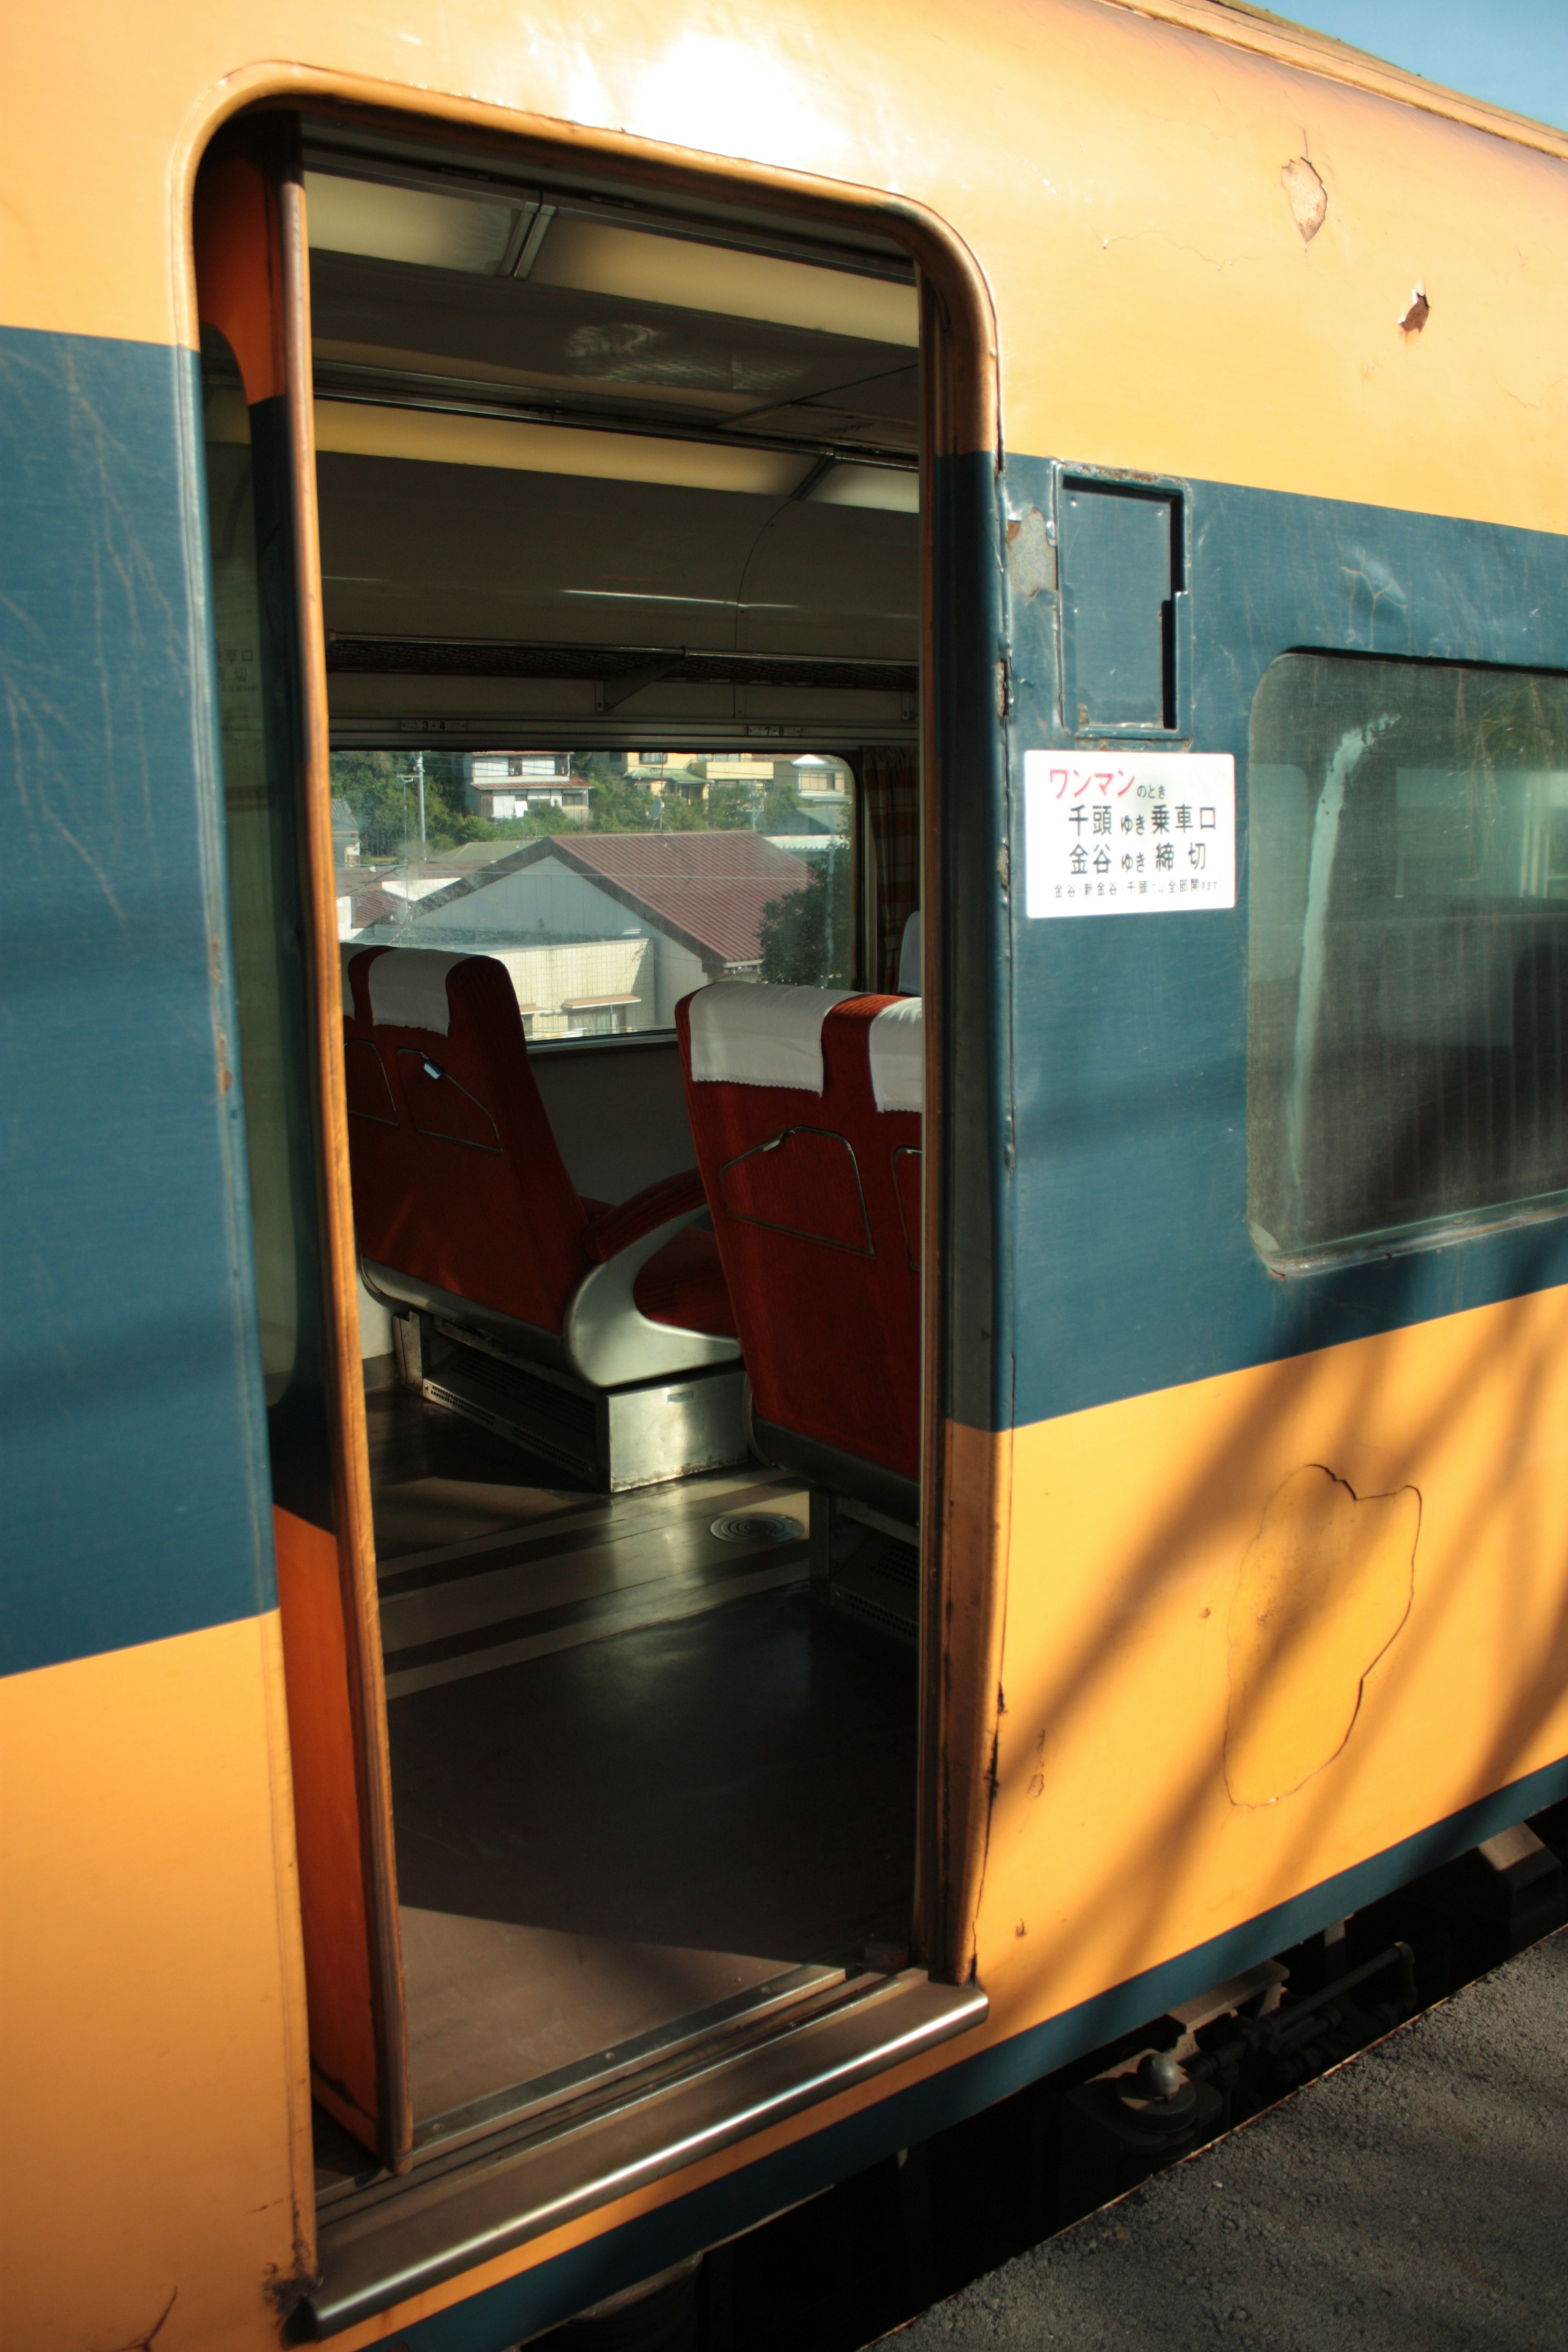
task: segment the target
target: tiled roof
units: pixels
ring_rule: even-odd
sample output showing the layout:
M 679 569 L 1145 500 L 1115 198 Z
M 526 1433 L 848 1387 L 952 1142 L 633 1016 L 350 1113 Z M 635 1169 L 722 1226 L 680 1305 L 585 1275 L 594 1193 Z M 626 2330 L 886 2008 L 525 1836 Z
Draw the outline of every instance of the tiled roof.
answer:
M 378 875 L 351 868 L 338 870 L 335 877 L 337 897 L 351 899 L 350 922 L 353 930 L 362 930 L 371 926 L 395 921 L 408 913 L 406 902 L 393 896 L 383 887 Z
M 810 877 L 805 863 L 750 831 L 594 835 L 570 839 L 554 836 L 549 845 L 564 865 L 610 882 L 619 898 L 641 907 L 704 957 L 734 965 L 755 962 L 760 955 L 760 928 L 764 907 L 801 887 Z
M 754 965 L 761 958 L 760 928 L 765 906 L 802 887 L 811 877 L 808 863 L 749 831 L 553 835 L 488 865 L 416 903 L 420 921 L 437 920 L 447 907 L 548 857 L 591 880 L 616 900 L 690 950 L 707 967 Z

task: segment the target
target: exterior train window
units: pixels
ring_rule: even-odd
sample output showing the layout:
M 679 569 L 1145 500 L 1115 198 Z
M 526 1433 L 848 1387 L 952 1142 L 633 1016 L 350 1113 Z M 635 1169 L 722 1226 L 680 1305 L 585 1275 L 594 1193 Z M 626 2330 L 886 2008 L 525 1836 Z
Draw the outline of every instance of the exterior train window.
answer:
M 286 677 L 289 583 L 265 579 L 257 546 L 277 547 L 276 517 L 258 526 L 249 414 L 237 364 L 225 338 L 209 327 L 203 341 L 204 416 L 232 935 L 239 1024 L 258 1310 L 275 1502 L 330 1524 L 331 1486 L 317 1215 L 312 1095 L 298 817 L 288 779 L 287 714 L 279 708 L 279 682 Z
M 1432 664 L 1293 654 L 1274 664 L 1255 698 L 1250 743 L 1249 1220 L 1258 1251 L 1279 1271 L 1413 1247 L 1568 1206 L 1568 678 Z

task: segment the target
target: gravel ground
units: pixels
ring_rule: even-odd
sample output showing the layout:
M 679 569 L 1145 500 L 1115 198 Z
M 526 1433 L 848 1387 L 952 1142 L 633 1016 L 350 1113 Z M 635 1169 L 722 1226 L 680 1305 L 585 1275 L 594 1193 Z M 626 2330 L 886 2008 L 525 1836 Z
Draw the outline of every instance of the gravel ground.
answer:
M 1568 1930 L 1562 1931 L 1346 2065 L 1113 2206 L 981 2280 L 896 2334 L 897 2352 L 1030 2352 L 1058 2345 L 1077 2352 L 1212 2352 L 1216 2345 L 1285 2352 L 1568 2352 Z

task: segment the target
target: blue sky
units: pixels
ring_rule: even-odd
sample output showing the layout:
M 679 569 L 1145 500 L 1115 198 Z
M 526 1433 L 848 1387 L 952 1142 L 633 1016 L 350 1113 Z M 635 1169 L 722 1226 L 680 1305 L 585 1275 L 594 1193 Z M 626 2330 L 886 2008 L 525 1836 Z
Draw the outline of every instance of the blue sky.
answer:
M 1277 12 L 1339 37 L 1435 81 L 1568 130 L 1568 0 L 1268 0 Z

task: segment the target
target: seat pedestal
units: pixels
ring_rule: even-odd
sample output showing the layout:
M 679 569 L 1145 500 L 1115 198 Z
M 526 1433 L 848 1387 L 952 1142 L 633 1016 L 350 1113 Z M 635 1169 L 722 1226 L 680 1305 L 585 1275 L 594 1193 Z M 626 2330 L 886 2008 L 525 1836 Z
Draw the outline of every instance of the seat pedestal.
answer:
M 601 1491 L 624 1492 L 739 1464 L 748 1455 L 742 1412 L 743 1371 L 738 1363 L 718 1365 L 616 1389 L 594 1389 L 565 1372 L 515 1356 L 496 1341 L 428 1312 L 419 1312 L 419 1388 L 426 1400 L 460 1413 L 512 1443 L 591 1481 Z
M 903 1641 L 918 1644 L 920 1633 L 920 1547 L 918 1528 L 896 1520 L 858 1501 L 815 1486 L 809 1491 L 812 1596 L 822 1603 Z

